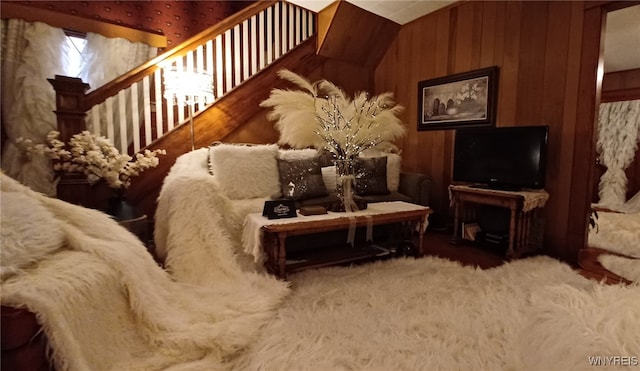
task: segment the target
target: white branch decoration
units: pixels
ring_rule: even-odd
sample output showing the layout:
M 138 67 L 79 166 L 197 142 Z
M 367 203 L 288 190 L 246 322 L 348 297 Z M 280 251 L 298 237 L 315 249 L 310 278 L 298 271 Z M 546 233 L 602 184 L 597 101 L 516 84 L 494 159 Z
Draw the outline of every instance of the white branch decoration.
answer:
M 392 142 L 405 134 L 406 129 L 398 115 L 405 109 L 393 102 L 393 93 L 389 92 L 370 98 L 366 92 L 357 93 L 352 100 L 338 87 L 329 81 L 323 80 L 312 83 L 300 76 L 288 70 L 282 70 L 277 74 L 282 78 L 288 80 L 302 89 L 297 91 L 278 89 L 273 89 L 269 98 L 262 102 L 260 106 L 272 108 L 267 118 L 276 122 L 275 126 L 280 133 L 279 144 L 287 144 L 295 148 L 304 148 L 309 147 L 324 148 L 331 152 L 339 159 L 353 159 L 361 152 L 385 142 Z

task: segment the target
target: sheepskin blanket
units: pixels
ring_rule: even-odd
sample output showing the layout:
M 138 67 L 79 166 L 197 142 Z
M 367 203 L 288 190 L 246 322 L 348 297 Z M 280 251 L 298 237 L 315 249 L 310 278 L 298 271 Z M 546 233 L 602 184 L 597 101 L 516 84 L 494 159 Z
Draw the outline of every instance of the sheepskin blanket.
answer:
M 293 292 L 248 351 L 240 354 L 232 364 L 236 370 L 562 370 L 586 370 L 604 367 L 608 370 L 625 370 L 638 368 L 640 352 L 640 286 L 607 286 L 580 276 L 567 265 L 548 257 L 539 257 L 517 260 L 496 268 L 484 270 L 433 257 L 419 259 L 397 259 L 354 267 L 333 267 L 291 274 Z
M 177 282 L 157 265 L 142 243 L 132 234 L 101 212 L 77 206 L 33 192 L 7 176 L 1 175 L 2 244 L 1 275 L 2 304 L 26 308 L 36 314 L 49 340 L 52 360 L 58 370 L 213 370 L 226 368 L 226 362 L 249 344 L 289 291 L 285 284 L 272 279 L 265 279 L 259 284 L 257 273 L 246 279 L 235 279 L 242 275 L 229 273 L 236 264 L 230 259 L 220 268 L 213 259 L 207 266 L 219 280 L 201 286 Z
M 631 281 L 635 281 L 640 282 L 640 212 L 631 213 L 598 211 L 597 228 L 590 229 L 588 243 L 588 247 L 595 247 L 615 253 L 625 255 L 626 257 L 613 254 L 602 254 L 598 257 L 598 261 L 605 268 L 614 273 Z
M 254 212 L 261 212 L 266 198 L 230 200 L 220 192 L 214 177 L 208 172 L 206 147 L 185 154 L 179 157 L 167 176 L 161 190 L 156 211 L 154 236 L 157 256 L 164 260 L 165 267 L 175 279 L 182 282 L 200 285 L 207 285 L 224 280 L 232 280 L 258 290 L 262 294 L 254 300 L 266 299 L 278 295 L 286 284 L 265 273 L 264 266 L 256 264 L 252 256 L 243 251 L 241 239 L 245 215 Z

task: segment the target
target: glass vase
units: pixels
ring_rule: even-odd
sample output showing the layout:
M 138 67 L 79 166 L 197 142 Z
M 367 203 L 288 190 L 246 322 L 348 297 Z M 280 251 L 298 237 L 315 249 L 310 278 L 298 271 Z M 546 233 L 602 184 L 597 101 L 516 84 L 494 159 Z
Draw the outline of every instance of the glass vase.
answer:
M 338 205 L 331 211 L 346 211 L 346 212 L 358 210 L 358 208 L 354 200 L 354 184 L 355 180 L 354 161 L 350 159 L 344 159 L 340 160 L 335 160 L 336 174 L 336 192 L 338 199 Z

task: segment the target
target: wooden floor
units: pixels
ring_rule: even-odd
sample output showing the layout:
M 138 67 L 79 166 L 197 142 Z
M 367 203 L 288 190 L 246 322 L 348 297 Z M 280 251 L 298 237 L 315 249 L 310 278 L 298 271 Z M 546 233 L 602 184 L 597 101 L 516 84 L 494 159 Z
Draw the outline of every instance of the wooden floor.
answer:
M 503 264 L 507 261 L 504 256 L 504 252 L 481 246 L 471 242 L 463 241 L 457 244 L 451 244 L 451 231 L 442 231 L 429 229 L 425 234 L 423 238 L 423 245 L 428 256 L 435 256 L 448 259 L 459 262 L 465 265 L 481 267 L 483 269 L 487 269 L 499 266 Z M 575 267 L 577 271 L 585 277 L 599 281 L 604 281 L 611 284 L 615 284 L 622 281 L 612 278 L 600 273 Z M 154 257 L 153 241 L 151 239 L 148 243 L 148 248 Z M 414 242 L 417 244 L 417 236 Z M 158 259 L 158 263 L 162 266 L 162 264 Z
M 489 248 L 480 246 L 471 242 L 463 241 L 458 244 L 450 244 L 451 232 L 446 232 L 434 231 L 428 230 L 424 236 L 423 243 L 428 255 L 436 256 L 460 262 L 465 265 L 477 266 L 483 269 L 493 268 L 499 266 L 507 261 L 502 251 L 496 251 Z M 609 284 L 630 283 L 629 281 L 613 274 L 602 269 L 574 267 L 577 272 L 587 278 L 597 281 Z M 591 260 L 595 261 L 595 257 Z M 585 251 L 589 249 L 582 249 Z
M 465 265 L 470 265 L 477 266 L 483 269 L 491 268 L 502 265 L 505 261 L 503 252 L 486 247 L 482 247 L 470 242 L 463 241 L 457 244 L 450 244 L 451 233 L 427 230 L 423 238 L 423 245 L 427 255 L 436 256 L 460 262 Z

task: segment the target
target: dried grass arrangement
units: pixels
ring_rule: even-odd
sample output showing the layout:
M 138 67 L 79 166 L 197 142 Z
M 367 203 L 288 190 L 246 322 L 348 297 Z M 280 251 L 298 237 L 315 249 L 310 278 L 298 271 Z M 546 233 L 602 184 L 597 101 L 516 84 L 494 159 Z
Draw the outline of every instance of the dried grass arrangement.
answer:
M 393 93 L 387 92 L 370 98 L 367 92 L 356 93 L 353 98 L 348 97 L 345 92 L 330 81 L 320 80 L 313 83 L 289 70 L 284 69 L 278 72 L 279 77 L 295 84 L 301 90 L 273 89 L 269 98 L 259 104 L 263 107 L 272 109 L 267 118 L 276 122 L 275 125 L 280 134 L 279 143 L 288 145 L 294 148 L 304 148 L 309 147 L 324 148 L 333 153 L 336 159 L 347 160 L 353 159 L 364 150 L 378 146 L 383 143 L 393 142 L 404 135 L 407 130 L 398 116 L 405 109 L 393 101 Z

